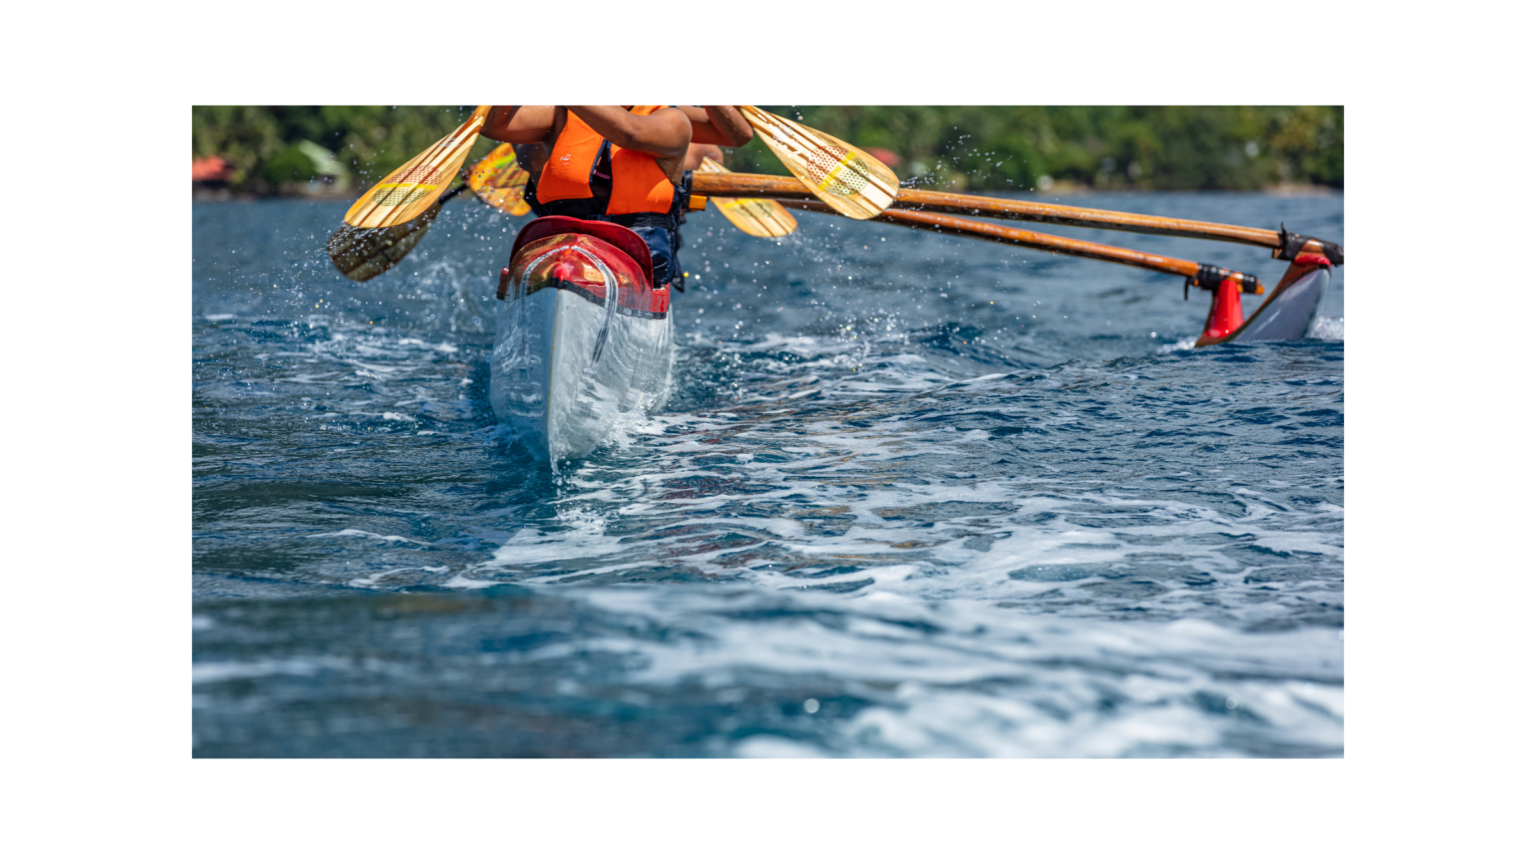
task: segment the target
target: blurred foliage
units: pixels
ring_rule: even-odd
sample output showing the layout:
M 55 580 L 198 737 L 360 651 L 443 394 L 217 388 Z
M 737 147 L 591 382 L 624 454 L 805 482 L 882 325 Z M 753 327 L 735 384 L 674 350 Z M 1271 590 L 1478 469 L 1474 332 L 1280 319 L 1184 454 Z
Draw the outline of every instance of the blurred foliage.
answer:
M 193 106 L 193 157 L 220 155 L 236 168 L 229 185 L 237 192 L 260 194 L 278 193 L 280 184 L 312 180 L 313 162 L 296 147 L 300 141 L 310 140 L 335 153 L 340 163 L 351 172 L 352 189 L 365 189 L 457 127 L 471 112 L 474 106 L 283 106 Z M 474 153 L 491 150 L 492 143 L 481 138 Z
M 898 155 L 897 173 L 907 185 L 978 190 L 1031 190 L 1044 186 L 1040 179 L 1098 189 L 1260 189 L 1284 183 L 1343 187 L 1343 108 L 1338 106 L 1011 107 L 1005 106 L 760 106 L 864 148 L 886 148 Z M 240 193 L 271 194 L 287 184 L 309 180 L 310 163 L 296 147 L 298 141 L 311 140 L 332 151 L 350 171 L 353 190 L 366 188 L 452 130 L 468 116 L 473 107 L 293 106 L 289 107 L 201 106 L 193 108 L 193 157 L 220 155 L 236 167 L 230 186 Z M 730 165 L 736 171 L 782 174 L 784 169 L 759 140 L 731 154 Z M 492 143 L 482 138 L 470 158 L 489 150 Z
M 1100 189 L 1259 189 L 1283 183 L 1343 187 L 1343 108 L 1306 106 L 1044 107 L 965 106 L 835 107 L 761 106 L 861 147 L 886 147 L 901 156 L 897 174 L 913 185 L 1001 190 L 1036 190 L 1041 178 Z M 777 160 L 756 140 L 733 156 L 732 169 L 774 171 Z

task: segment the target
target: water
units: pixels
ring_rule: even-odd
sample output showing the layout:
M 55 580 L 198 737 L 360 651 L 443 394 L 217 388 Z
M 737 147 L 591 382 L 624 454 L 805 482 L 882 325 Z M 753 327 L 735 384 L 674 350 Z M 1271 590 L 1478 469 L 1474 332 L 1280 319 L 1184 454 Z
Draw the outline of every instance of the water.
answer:
M 661 414 L 629 424 L 593 455 L 552 472 L 496 427 L 487 392 L 494 278 L 522 221 L 459 200 L 397 269 L 361 286 L 345 281 L 319 251 L 347 204 L 269 201 L 194 205 L 193 378 L 193 723 L 195 756 L 1340 756 L 1343 751 L 1343 269 L 1338 272 L 1313 340 L 1190 350 L 1208 305 L 1198 290 L 1184 303 L 1180 280 L 1114 265 L 810 214 L 784 243 L 747 238 L 712 210 L 690 216 L 683 257 L 692 288 L 677 299 L 677 387 Z M 1062 202 L 1295 230 L 1343 242 L 1343 199 L 1227 194 L 1087 195 Z M 1056 229 L 1065 234 L 1257 272 L 1271 286 L 1285 268 L 1258 249 L 1190 240 Z

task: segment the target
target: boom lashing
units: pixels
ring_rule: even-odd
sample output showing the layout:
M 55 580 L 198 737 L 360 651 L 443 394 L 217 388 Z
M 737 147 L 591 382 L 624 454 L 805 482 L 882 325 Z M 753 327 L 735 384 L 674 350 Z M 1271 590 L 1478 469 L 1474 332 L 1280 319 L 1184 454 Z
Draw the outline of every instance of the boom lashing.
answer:
M 1344 264 L 1344 257 L 1342 249 L 1338 244 L 1286 230 L 1282 221 L 1279 233 L 1281 247 L 1273 251 L 1273 257 L 1277 259 L 1291 261 L 1310 243 L 1316 243 L 1321 249 L 1322 253 L 1333 266 Z
M 1184 298 L 1187 302 L 1191 285 L 1204 290 L 1215 292 L 1224 280 L 1231 278 L 1238 282 L 1243 293 L 1263 295 L 1265 289 L 1255 276 L 1250 275 L 1209 264 L 1198 264 L 1198 270 L 1196 274 L 1186 277 L 1184 285 Z

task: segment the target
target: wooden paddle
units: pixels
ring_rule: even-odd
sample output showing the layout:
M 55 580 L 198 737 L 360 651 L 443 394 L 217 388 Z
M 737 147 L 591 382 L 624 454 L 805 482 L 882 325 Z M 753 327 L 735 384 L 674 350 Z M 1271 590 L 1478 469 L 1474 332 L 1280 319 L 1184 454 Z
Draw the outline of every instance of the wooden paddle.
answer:
M 778 203 L 770 200 L 745 198 L 717 198 L 712 201 L 723 215 L 735 226 L 751 236 L 769 238 L 789 235 L 797 229 L 797 223 L 793 216 Z M 702 174 L 730 174 L 730 170 L 706 156 L 695 173 L 695 179 Z
M 376 228 L 357 228 L 345 225 L 333 234 L 327 244 L 327 251 L 336 267 L 349 279 L 359 282 L 366 281 L 393 267 L 419 242 L 440 212 L 444 204 L 468 187 L 459 184 L 440 197 L 415 218 L 403 224 Z
M 474 144 L 491 106 L 479 106 L 468 120 L 451 133 L 391 173 L 355 203 L 345 214 L 345 223 L 356 228 L 375 228 L 400 226 L 412 220 L 434 205 L 440 193 L 450 183 Z
M 345 224 L 332 235 L 327 245 L 327 250 L 338 269 L 350 279 L 360 282 L 366 281 L 389 269 L 411 251 L 430 227 L 446 202 L 468 188 L 489 205 L 515 216 L 524 215 L 530 208 L 521 196 L 529 174 L 519 169 L 510 144 L 503 144 L 490 152 L 466 172 L 466 184 L 459 185 L 437 198 L 433 204 L 406 223 L 387 227 L 360 228 Z
M 946 234 L 951 234 L 1047 251 L 1053 253 L 1112 262 L 1176 276 L 1183 276 L 1203 288 L 1212 289 L 1228 276 L 1237 276 L 1247 293 L 1263 294 L 1264 288 L 1258 281 L 1239 272 L 1187 260 L 1145 253 L 1108 245 L 1038 233 L 960 217 L 932 213 L 891 209 L 872 220 Z M 818 201 L 783 201 L 788 207 L 819 212 L 835 212 Z
M 899 188 L 899 182 L 893 172 L 877 159 L 836 138 L 750 106 L 738 106 L 741 112 L 769 148 L 812 195 L 829 205 L 842 215 L 857 219 L 870 219 L 891 206 Z
M 530 175 L 519 164 L 512 144 L 503 143 L 492 150 L 469 171 L 466 180 L 468 186 L 480 200 L 493 207 L 514 216 L 521 216 L 530 212 L 530 206 L 522 196 Z

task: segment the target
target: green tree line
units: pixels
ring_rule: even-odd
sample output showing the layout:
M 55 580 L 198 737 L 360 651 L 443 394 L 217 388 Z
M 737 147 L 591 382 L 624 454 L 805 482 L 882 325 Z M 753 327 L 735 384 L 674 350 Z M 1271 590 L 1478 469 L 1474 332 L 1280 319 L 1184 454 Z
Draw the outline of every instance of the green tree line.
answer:
M 859 146 L 889 150 L 902 181 L 923 187 L 1022 191 L 1068 185 L 1099 189 L 1174 189 L 1253 190 L 1289 183 L 1343 188 L 1343 108 L 1339 106 L 1043 106 L 761 106 Z M 469 106 L 198 106 L 193 108 L 193 158 L 221 156 L 231 167 L 228 185 L 239 193 L 270 194 L 296 191 L 323 170 L 348 189 L 367 187 L 453 129 L 473 109 Z M 759 140 L 731 154 L 729 166 L 738 171 L 785 173 L 783 168 Z M 481 138 L 471 158 L 489 150 L 492 144 Z M 325 162 L 323 150 L 335 155 L 335 162 Z

